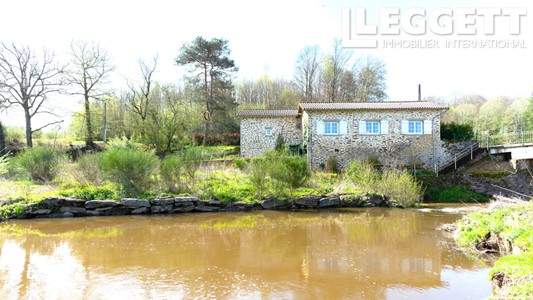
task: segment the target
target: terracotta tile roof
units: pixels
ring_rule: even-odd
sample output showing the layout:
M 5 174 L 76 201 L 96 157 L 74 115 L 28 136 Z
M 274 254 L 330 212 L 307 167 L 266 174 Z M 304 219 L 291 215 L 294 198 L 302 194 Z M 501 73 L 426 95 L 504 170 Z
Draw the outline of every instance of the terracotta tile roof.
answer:
M 399 110 L 437 110 L 448 109 L 448 107 L 446 106 L 430 102 L 417 101 L 407 102 L 389 102 L 385 101 L 385 102 L 352 103 L 300 103 L 300 109 L 309 111 L 320 110 L 390 110 L 394 109 Z
M 278 110 L 258 109 L 245 109 L 247 110 L 242 110 L 236 114 L 239 117 L 297 117 L 299 114 L 298 110 Z

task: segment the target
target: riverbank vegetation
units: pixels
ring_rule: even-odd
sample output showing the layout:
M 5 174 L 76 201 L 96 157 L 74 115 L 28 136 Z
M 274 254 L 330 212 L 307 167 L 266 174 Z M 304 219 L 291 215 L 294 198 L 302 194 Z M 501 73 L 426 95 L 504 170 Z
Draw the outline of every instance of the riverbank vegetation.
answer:
M 19 207 L 25 203 L 32 203 L 48 196 L 63 196 L 86 200 L 107 199 L 117 199 L 125 197 L 150 198 L 161 196 L 194 195 L 206 200 L 216 200 L 226 203 L 241 201 L 248 203 L 256 203 L 266 198 L 291 199 L 308 195 L 325 195 L 333 193 L 358 194 L 364 193 L 377 194 L 387 199 L 395 205 L 406 207 L 417 205 L 421 199 L 423 188 L 410 174 L 394 169 L 379 170 L 367 163 L 353 163 L 349 171 L 344 174 L 320 172 L 311 172 L 304 157 L 291 155 L 289 150 L 282 150 L 270 152 L 263 156 L 247 160 L 242 159 L 226 160 L 218 158 L 234 152 L 236 148 L 192 146 L 161 158 L 155 155 L 155 151 L 126 139 L 115 139 L 108 144 L 105 150 L 98 152 L 79 153 L 74 159 L 61 150 L 51 147 L 37 146 L 24 150 L 14 157 L 5 160 L 3 164 L 5 168 L 4 180 L 0 181 L 1 191 L 2 210 L 11 212 L 15 209 L 8 206 L 13 205 Z M 366 182 L 367 177 L 373 181 Z
M 491 279 L 495 287 L 496 299 L 526 299 L 533 294 L 533 203 L 521 201 L 510 205 L 494 205 L 489 209 L 466 216 L 459 222 L 456 238 L 458 244 L 468 250 L 481 254 L 491 254 L 501 256 L 496 262 L 490 273 Z

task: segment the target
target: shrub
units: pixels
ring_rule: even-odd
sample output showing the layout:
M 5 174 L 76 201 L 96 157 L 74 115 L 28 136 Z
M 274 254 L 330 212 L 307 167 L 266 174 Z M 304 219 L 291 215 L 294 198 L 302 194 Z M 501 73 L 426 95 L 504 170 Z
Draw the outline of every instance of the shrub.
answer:
M 260 201 L 265 193 L 266 193 L 268 180 L 267 177 L 270 170 L 269 161 L 264 158 L 260 157 L 251 159 L 247 165 L 247 172 L 249 176 L 249 180 L 256 192 L 256 195 Z
M 474 137 L 473 127 L 468 124 L 461 124 L 452 123 L 448 124 L 441 124 L 441 128 L 440 131 L 442 139 L 447 140 L 454 142 L 459 142 L 463 141 L 470 140 Z
M 378 172 L 369 161 L 355 161 L 350 164 L 347 175 L 356 186 L 366 193 L 375 193 L 380 194 L 388 198 L 392 202 L 398 205 L 405 207 L 415 206 L 422 198 L 424 190 L 421 183 L 408 173 L 400 170 L 391 168 L 386 170 L 382 173 Z
M 242 171 L 243 170 L 245 169 L 246 165 L 246 160 L 240 158 L 236 158 L 233 163 L 234 167 Z
M 160 163 L 160 172 L 161 178 L 163 182 L 168 190 L 174 193 L 178 191 L 181 185 L 181 179 L 183 171 L 183 162 L 181 157 L 174 155 L 172 156 L 168 156 L 163 159 Z
M 150 184 L 150 178 L 157 166 L 158 160 L 153 151 L 149 152 L 126 147 L 114 146 L 103 153 L 101 158 L 100 167 L 103 172 L 110 180 L 120 184 L 124 193 L 129 194 L 137 192 L 141 192 L 149 188 Z
M 347 175 L 350 179 L 354 185 L 355 185 L 364 192 L 369 193 L 375 193 L 380 183 L 381 179 L 380 175 L 370 162 L 366 161 L 352 161 L 347 171 Z
M 184 151 L 181 155 L 181 159 L 184 173 L 187 175 L 192 182 L 192 185 L 194 185 L 196 180 L 196 175 L 200 167 L 201 163 L 203 159 L 203 149 L 200 147 L 190 147 Z
M 339 164 L 336 158 L 334 157 L 330 157 L 327 161 L 324 167 L 324 171 L 326 172 L 335 173 L 340 173 L 340 169 Z
M 104 175 L 101 171 L 100 166 L 102 159 L 102 153 L 96 153 L 94 154 L 87 154 L 81 157 L 77 162 L 74 176 L 78 181 L 82 183 L 89 184 L 97 186 L 101 184 L 104 179 Z
M 287 178 L 279 178 L 286 182 L 293 188 L 297 188 L 302 186 L 308 181 L 311 176 L 311 172 L 308 166 L 307 160 L 305 158 L 298 156 L 282 156 L 280 160 L 283 166 L 286 170 Z
M 64 159 L 64 154 L 58 150 L 51 147 L 37 146 L 35 147 L 26 149 L 16 157 L 16 162 L 30 177 L 35 183 L 40 183 L 52 181 L 56 176 L 58 174 L 60 162 Z
M 98 187 L 90 186 L 86 186 L 78 188 L 74 188 L 65 190 L 62 190 L 59 194 L 62 196 L 72 197 L 77 199 L 90 200 L 116 199 L 119 197 L 118 196 L 114 188 L 108 185 L 109 186 L 102 186 Z
M 376 192 L 388 197 L 390 201 L 403 207 L 412 207 L 419 203 L 422 198 L 424 191 L 422 184 L 415 180 L 413 176 L 406 172 L 396 169 L 386 169 L 382 175 L 381 181 Z

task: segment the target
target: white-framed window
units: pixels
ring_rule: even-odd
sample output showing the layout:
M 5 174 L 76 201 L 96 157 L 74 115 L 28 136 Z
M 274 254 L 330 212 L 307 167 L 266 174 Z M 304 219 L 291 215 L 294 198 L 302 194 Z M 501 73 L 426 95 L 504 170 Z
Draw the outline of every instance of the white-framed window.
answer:
M 323 120 L 317 120 L 316 127 L 316 133 L 320 135 L 347 135 L 348 133 L 348 122 L 344 120 L 335 121 L 331 120 L 321 121 Z
M 339 122 L 337 121 L 325 121 L 324 124 L 324 134 L 329 135 L 338 135 L 339 133 Z
M 389 124 L 388 120 L 360 120 L 358 124 L 359 132 L 359 134 L 368 135 L 388 135 L 389 133 Z
M 265 135 L 268 136 L 272 136 L 273 134 L 272 129 L 271 127 L 267 127 L 266 129 L 265 127 Z
M 378 121 L 366 121 L 365 124 L 365 129 L 366 133 L 371 134 L 379 134 L 380 132 L 380 122 Z
M 423 121 L 415 120 L 409 120 L 408 123 L 408 133 L 411 134 L 423 134 Z
M 433 133 L 433 127 L 432 120 L 402 120 L 401 125 L 401 134 L 420 135 L 429 135 Z

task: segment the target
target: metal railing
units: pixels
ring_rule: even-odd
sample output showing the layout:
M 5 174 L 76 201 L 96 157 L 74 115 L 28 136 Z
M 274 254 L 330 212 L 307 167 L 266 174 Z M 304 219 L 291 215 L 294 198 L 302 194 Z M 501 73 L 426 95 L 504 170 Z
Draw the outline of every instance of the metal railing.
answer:
M 436 163 L 435 166 L 435 173 L 437 174 L 443 170 L 453 165 L 455 170 L 456 169 L 458 168 L 458 162 L 462 159 L 468 156 L 470 156 L 470 160 L 473 160 L 474 156 L 474 152 L 480 147 L 480 142 L 476 142 L 460 151 L 456 153 L 455 153 L 453 158 L 443 163 Z
M 508 145 L 523 145 L 533 143 L 533 131 L 526 131 L 524 132 L 516 132 L 501 134 L 489 135 L 491 134 L 483 134 L 479 139 L 482 147 L 487 148 Z

